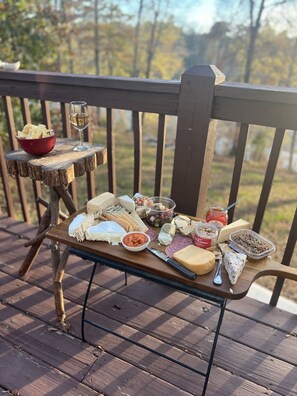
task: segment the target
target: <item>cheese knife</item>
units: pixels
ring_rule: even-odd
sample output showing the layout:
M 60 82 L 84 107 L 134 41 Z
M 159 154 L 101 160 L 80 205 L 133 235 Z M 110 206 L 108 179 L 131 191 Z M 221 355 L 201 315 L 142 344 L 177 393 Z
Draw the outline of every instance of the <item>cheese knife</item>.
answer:
M 176 261 L 170 258 L 164 253 L 156 249 L 149 246 L 146 248 L 153 254 L 159 258 L 164 261 L 169 265 L 189 279 L 193 280 L 195 279 L 197 275 L 193 272 L 182 265 Z

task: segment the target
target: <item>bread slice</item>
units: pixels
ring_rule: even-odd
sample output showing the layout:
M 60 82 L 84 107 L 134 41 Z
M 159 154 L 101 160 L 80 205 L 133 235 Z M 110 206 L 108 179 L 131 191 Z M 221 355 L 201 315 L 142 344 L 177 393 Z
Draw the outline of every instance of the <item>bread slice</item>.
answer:
M 107 220 L 116 222 L 117 223 L 122 227 L 128 232 L 133 231 L 133 229 L 130 223 L 128 222 L 120 216 L 112 215 L 114 214 L 107 213 L 105 216 Z
M 146 224 L 145 224 L 137 213 L 138 212 L 134 211 L 129 215 L 138 223 L 139 227 L 139 229 L 138 230 L 142 232 L 147 232 L 148 230 L 148 228 Z

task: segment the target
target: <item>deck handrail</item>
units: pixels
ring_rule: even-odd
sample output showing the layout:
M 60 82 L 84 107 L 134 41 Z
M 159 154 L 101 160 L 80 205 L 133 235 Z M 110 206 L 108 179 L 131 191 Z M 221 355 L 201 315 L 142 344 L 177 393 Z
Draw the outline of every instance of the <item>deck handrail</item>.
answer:
M 156 113 L 158 117 L 158 135 L 154 194 L 161 194 L 166 130 L 166 116 L 177 116 L 177 131 L 172 179 L 171 196 L 176 201 L 178 210 L 193 215 L 201 215 L 205 206 L 211 165 L 214 153 L 216 133 L 216 120 L 231 121 L 240 125 L 240 129 L 234 169 L 228 203 L 234 202 L 237 198 L 249 126 L 257 125 L 275 128 L 275 135 L 253 227 L 259 232 L 265 211 L 285 131 L 297 129 L 296 107 L 297 103 L 297 88 L 267 86 L 224 81 L 224 76 L 215 66 L 202 65 L 192 67 L 183 74 L 180 81 L 87 75 L 78 75 L 20 70 L 16 72 L 0 71 L 0 92 L 2 96 L 11 150 L 16 148 L 14 114 L 11 98 L 19 98 L 24 123 L 30 122 L 29 99 L 40 100 L 43 122 L 50 127 L 51 121 L 48 102 L 59 102 L 61 107 L 61 119 L 64 137 L 71 135 L 68 120 L 68 103 L 72 100 L 86 100 L 89 105 L 106 109 L 106 128 L 108 147 L 108 183 L 110 191 L 116 191 L 113 120 L 112 109 L 122 109 L 131 111 L 134 136 L 134 192 L 141 190 L 142 164 L 142 130 L 140 112 Z M 296 217 L 295 215 L 284 254 L 284 264 L 289 265 L 296 242 Z M 30 217 L 26 203 L 26 192 L 21 178 L 17 182 L 24 221 L 29 221 Z M 1 170 L 8 212 L 13 215 L 14 211 L 9 190 L 6 171 L 2 161 Z M 95 182 L 93 173 L 87 173 L 88 198 L 95 195 Z M 40 218 L 41 189 L 38 183 L 33 183 L 36 202 L 36 209 Z M 75 200 L 77 195 L 75 183 L 71 183 L 71 191 Z M 234 207 L 230 214 L 232 220 L 234 212 Z

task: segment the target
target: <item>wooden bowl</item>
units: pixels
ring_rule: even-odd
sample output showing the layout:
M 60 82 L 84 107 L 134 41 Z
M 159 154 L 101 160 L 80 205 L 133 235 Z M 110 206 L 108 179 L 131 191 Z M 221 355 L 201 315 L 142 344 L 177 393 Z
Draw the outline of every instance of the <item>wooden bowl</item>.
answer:
M 35 139 L 24 139 L 16 137 L 17 140 L 20 145 L 25 152 L 31 155 L 36 156 L 40 156 L 45 155 L 52 151 L 55 145 L 56 139 L 56 138 L 54 134 L 52 135 L 47 137 Z

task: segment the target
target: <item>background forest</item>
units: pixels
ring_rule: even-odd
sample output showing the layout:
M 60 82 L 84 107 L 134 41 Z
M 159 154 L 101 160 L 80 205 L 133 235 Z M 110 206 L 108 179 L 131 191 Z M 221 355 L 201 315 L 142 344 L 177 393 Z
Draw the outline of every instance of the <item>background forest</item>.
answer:
M 226 81 L 258 84 L 297 87 L 297 26 L 297 0 L 84 0 L 0 0 L 0 59 L 9 62 L 21 61 L 21 69 L 67 73 L 166 79 L 178 79 L 185 70 L 196 64 L 214 64 L 226 75 Z M 263 233 L 283 249 L 296 206 L 297 140 L 296 131 L 287 131 L 273 189 L 263 227 Z M 245 160 L 248 164 L 245 174 L 243 194 L 239 197 L 238 216 L 251 221 L 261 189 L 262 182 L 274 132 L 268 128 L 252 126 Z M 218 135 L 214 165 L 214 174 L 208 199 L 223 205 L 227 204 L 232 165 L 238 132 L 235 124 L 218 124 Z M 116 118 L 117 144 L 117 159 L 120 163 L 118 178 L 118 193 L 131 194 L 131 155 L 128 155 L 133 138 L 128 133 L 132 123 L 129 117 L 120 113 Z M 144 161 L 143 192 L 151 195 L 151 180 L 153 176 L 154 158 L 155 121 L 147 114 L 143 125 L 144 139 L 148 146 L 147 157 Z M 91 134 L 105 144 L 104 118 L 94 110 Z M 173 153 L 170 149 L 175 138 L 175 121 L 168 121 L 166 166 L 173 161 Z M 288 281 L 285 294 L 297 301 L 296 285 Z M 0 133 L 5 143 L 5 120 L 0 106 Z M 40 111 L 31 103 L 32 121 L 40 121 Z M 170 177 L 164 179 L 164 194 L 170 194 Z M 22 120 L 15 110 L 17 128 L 22 128 Z M 262 283 L 271 287 L 272 281 L 266 276 Z M 291 264 L 296 267 L 297 247 Z M 107 186 L 98 181 L 99 190 L 105 190 Z M 274 228 L 275 220 L 280 226 Z M 51 111 L 55 118 L 55 109 Z
M 127 76 L 144 78 L 179 79 L 183 71 L 195 64 L 214 64 L 226 75 L 226 81 L 249 82 L 258 84 L 292 86 L 297 85 L 297 30 L 295 22 L 297 15 L 297 0 L 186 0 L 181 3 L 177 0 L 53 0 L 49 1 L 37 0 L 1 0 L 0 5 L 0 59 L 10 62 L 20 60 L 22 69 L 68 73 Z M 264 130 L 258 130 L 252 145 L 251 155 L 257 160 L 265 160 L 264 154 L 269 132 Z M 287 153 L 285 163 L 290 170 L 297 168 L 297 158 L 294 159 L 296 140 L 296 132 L 290 132 L 286 140 Z M 220 153 L 227 154 L 222 140 L 217 146 Z M 232 138 L 233 130 L 226 130 L 227 136 Z M 233 149 L 232 143 L 229 152 Z
M 277 85 L 293 85 L 297 83 L 297 69 L 295 63 L 297 52 L 297 29 L 295 25 L 297 13 L 297 0 L 212 0 L 185 0 L 181 6 L 177 0 L 94 0 L 90 1 L 64 0 L 45 1 L 41 0 L 1 0 L 0 5 L 0 19 L 1 59 L 8 61 L 21 60 L 22 69 L 56 71 L 67 73 L 96 74 L 168 79 L 177 79 L 183 71 L 192 65 L 201 63 L 214 64 L 223 71 L 228 81 L 247 82 Z M 197 23 L 188 20 L 190 12 L 209 12 L 206 8 L 198 8 L 207 2 L 215 7 L 212 25 L 202 23 L 205 15 L 197 15 Z

